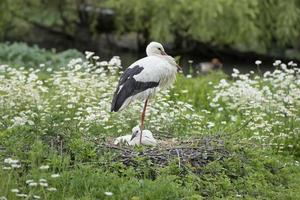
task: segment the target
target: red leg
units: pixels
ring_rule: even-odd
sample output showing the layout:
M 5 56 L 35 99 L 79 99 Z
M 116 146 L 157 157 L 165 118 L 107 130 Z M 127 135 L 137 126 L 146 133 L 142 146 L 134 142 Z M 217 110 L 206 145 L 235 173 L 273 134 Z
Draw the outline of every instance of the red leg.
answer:
M 140 132 L 141 130 L 140 139 L 140 145 L 142 142 L 142 133 L 144 129 L 144 122 L 146 110 L 147 105 L 148 101 L 148 99 L 146 99 L 144 106 L 143 111 L 141 115 L 141 119 Z

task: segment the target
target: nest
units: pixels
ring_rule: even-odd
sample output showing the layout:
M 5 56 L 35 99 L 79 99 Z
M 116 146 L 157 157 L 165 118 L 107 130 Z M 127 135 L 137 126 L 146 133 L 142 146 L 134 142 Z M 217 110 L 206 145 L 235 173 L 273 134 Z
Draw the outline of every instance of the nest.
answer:
M 171 162 L 175 160 L 179 166 L 184 166 L 201 167 L 206 165 L 211 162 L 223 159 L 229 156 L 229 152 L 226 150 L 224 142 L 219 136 L 207 136 L 200 138 L 190 138 L 184 141 L 178 141 L 175 139 L 160 140 L 158 145 L 154 147 L 146 147 L 138 148 L 140 147 L 122 146 L 118 146 L 111 143 L 107 143 L 103 146 L 108 150 L 112 151 L 116 154 L 114 161 L 122 162 L 125 166 L 137 166 L 137 158 L 144 158 L 150 160 L 152 164 L 157 165 L 162 167 L 167 165 Z

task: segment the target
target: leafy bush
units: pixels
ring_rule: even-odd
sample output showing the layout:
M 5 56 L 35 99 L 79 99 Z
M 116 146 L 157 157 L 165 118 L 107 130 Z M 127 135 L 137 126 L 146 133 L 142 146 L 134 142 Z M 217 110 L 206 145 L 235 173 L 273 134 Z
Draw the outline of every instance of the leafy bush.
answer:
M 114 1 L 114 0 L 109 1 L 112 8 L 117 9 L 117 23 L 120 31 L 135 31 L 142 34 L 149 40 L 149 38 L 164 41 L 176 41 L 177 44 L 188 45 L 192 44 L 184 42 L 191 40 L 212 44 L 220 47 L 227 45 L 240 50 L 248 50 L 265 54 L 267 50 L 271 51 L 275 48 L 289 44 L 294 44 L 299 37 L 300 27 L 298 22 L 299 20 L 300 7 L 299 2 L 292 0 L 287 1 L 273 0 L 262 2 L 258 0 L 229 1 L 225 0 L 217 1 L 206 0 L 196 1 L 180 1 L 173 3 L 169 0 L 149 0 L 143 1 L 135 0 L 129 1 L 125 0 Z
M 24 67 L 28 68 L 32 67 L 36 68 L 38 65 L 40 69 L 55 68 L 66 66 L 72 58 L 77 57 L 84 57 L 79 51 L 73 49 L 64 51 L 57 54 L 54 50 L 52 52 L 44 49 L 40 49 L 39 47 L 35 46 L 30 47 L 24 43 L 0 43 L 0 64 L 9 64 L 13 66 Z
M 106 25 L 100 24 L 107 19 L 101 14 L 113 15 L 116 26 L 117 31 L 121 33 L 136 32 L 144 37 L 147 44 L 151 39 L 162 41 L 169 41 L 188 49 L 195 41 L 220 47 L 229 47 L 243 51 L 251 51 L 275 55 L 280 52 L 281 56 L 299 56 L 295 53 L 300 50 L 297 42 L 300 36 L 300 6 L 298 0 L 270 0 L 262 2 L 258 0 L 243 0 L 239 1 L 227 0 L 220 0 L 216 1 L 206 0 L 196 1 L 182 0 L 175 3 L 171 0 L 117 0 L 98 1 L 94 0 L 85 1 L 55 0 L 38 0 L 16 1 L 19 3 L 12 3 L 8 0 L 2 0 L 0 4 L 0 35 L 10 36 L 14 34 L 22 38 L 25 30 L 27 39 L 30 35 L 30 30 L 34 27 L 43 28 L 51 33 L 55 32 L 60 36 L 71 38 L 75 40 L 80 39 L 85 41 L 86 37 L 95 38 L 101 34 Z M 105 8 L 112 8 L 111 12 Z

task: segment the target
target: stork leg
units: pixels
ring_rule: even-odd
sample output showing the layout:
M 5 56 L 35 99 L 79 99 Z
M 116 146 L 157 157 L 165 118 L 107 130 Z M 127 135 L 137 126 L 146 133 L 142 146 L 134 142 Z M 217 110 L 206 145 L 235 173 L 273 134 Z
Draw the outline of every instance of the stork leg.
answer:
M 148 101 L 148 97 L 145 102 L 143 110 L 141 114 L 141 121 L 140 130 L 141 132 L 140 136 L 140 140 L 139 141 L 141 145 L 142 143 L 142 135 L 144 128 L 144 122 L 146 110 L 147 105 Z

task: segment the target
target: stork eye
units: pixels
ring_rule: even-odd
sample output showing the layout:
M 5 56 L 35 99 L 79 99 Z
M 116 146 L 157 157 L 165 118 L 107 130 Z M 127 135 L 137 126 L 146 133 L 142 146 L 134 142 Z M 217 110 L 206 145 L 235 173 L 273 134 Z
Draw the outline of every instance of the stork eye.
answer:
M 161 51 L 162 50 L 159 46 L 158 49 L 159 50 Z

